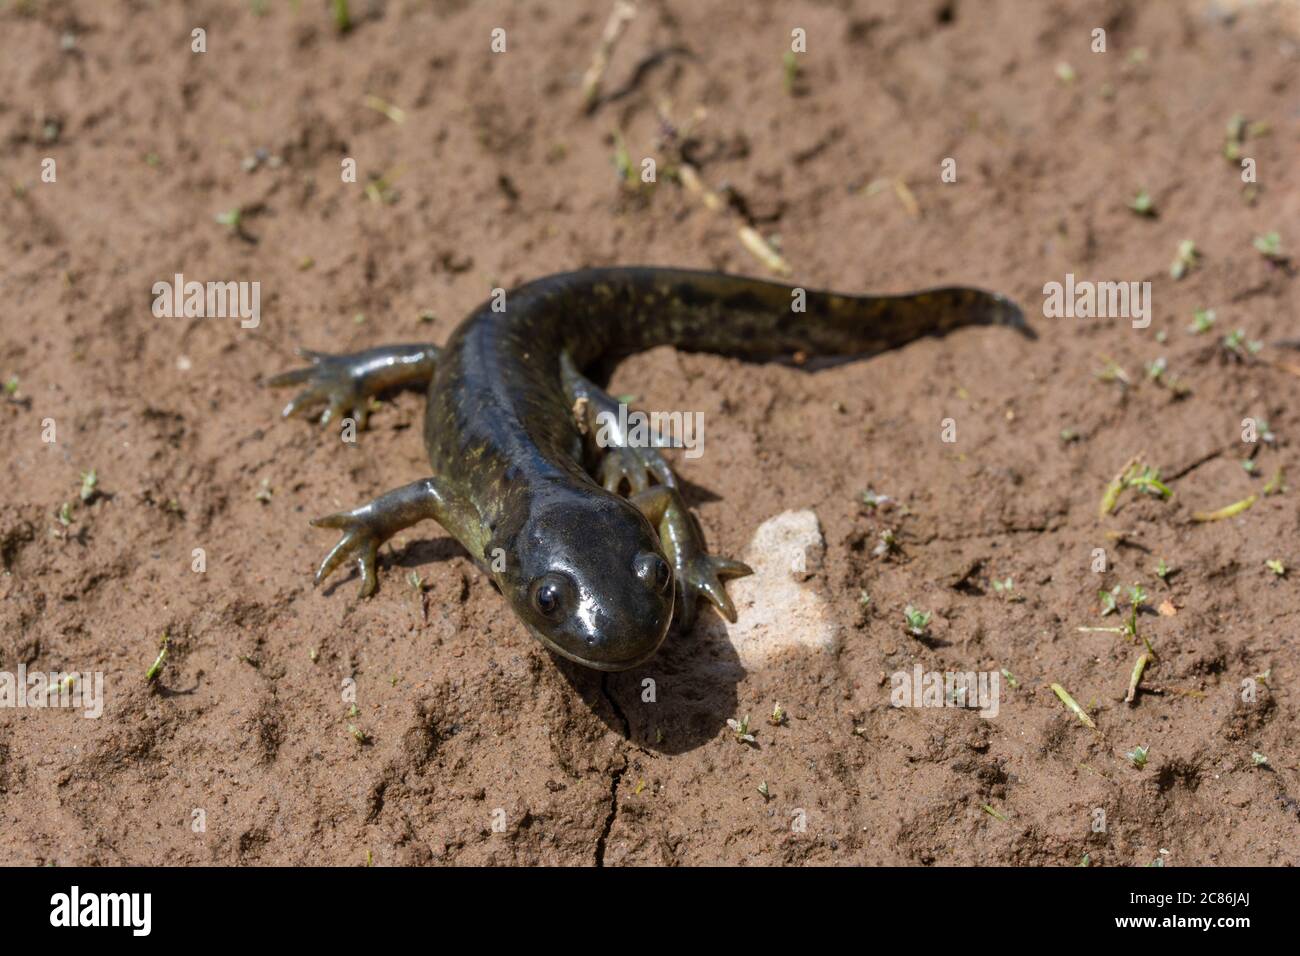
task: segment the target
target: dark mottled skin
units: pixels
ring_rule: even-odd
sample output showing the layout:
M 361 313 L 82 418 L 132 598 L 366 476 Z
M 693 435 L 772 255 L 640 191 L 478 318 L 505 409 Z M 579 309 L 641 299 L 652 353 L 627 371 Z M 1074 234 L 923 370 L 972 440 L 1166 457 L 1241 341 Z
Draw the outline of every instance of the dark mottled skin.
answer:
M 314 365 L 276 377 L 272 385 L 306 384 L 284 414 L 326 405 L 323 421 L 349 414 L 364 427 L 368 397 L 393 386 L 429 383 L 424 437 L 433 474 L 357 508 L 312 522 L 344 533 L 317 573 L 318 582 L 350 558 L 360 564 L 363 597 L 374 591 L 377 547 L 394 534 L 426 517 L 439 521 L 491 576 L 520 619 L 547 647 L 569 659 L 602 670 L 622 670 L 647 660 L 660 647 L 673 620 L 689 630 L 701 595 L 733 622 L 736 616 L 722 581 L 749 573 L 746 565 L 707 554 L 698 524 L 686 508 L 669 465 L 654 448 L 596 447 L 597 413 L 617 410 L 617 403 L 580 374 L 594 362 L 661 345 L 761 359 L 868 355 L 970 324 L 1005 324 L 1025 330 L 1020 309 L 1003 297 L 973 289 L 951 288 L 887 297 L 841 295 L 718 273 L 635 267 L 586 270 L 540 278 L 480 307 L 458 327 L 444 347 L 401 344 L 338 357 L 306 352 Z

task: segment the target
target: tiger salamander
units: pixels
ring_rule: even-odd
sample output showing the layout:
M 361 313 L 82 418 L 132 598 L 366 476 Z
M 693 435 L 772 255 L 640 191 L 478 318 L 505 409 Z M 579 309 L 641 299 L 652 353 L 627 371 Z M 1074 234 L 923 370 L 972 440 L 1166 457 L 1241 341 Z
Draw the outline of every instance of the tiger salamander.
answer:
M 1020 310 L 1005 297 L 970 288 L 944 288 L 896 296 L 843 295 L 719 273 L 666 268 L 631 267 L 589 269 L 540 278 L 480 307 L 461 323 L 445 345 L 392 345 L 344 355 L 303 352 L 312 365 L 273 377 L 271 386 L 304 385 L 283 415 L 323 409 L 322 423 L 350 415 L 364 429 L 370 396 L 396 386 L 427 385 L 424 437 L 432 474 L 358 507 L 312 521 L 343 535 L 316 572 L 317 583 L 352 559 L 359 565 L 363 598 L 375 592 L 377 548 L 395 534 L 427 518 L 440 523 L 485 570 L 527 629 L 555 654 L 601 671 L 623 670 L 644 662 L 658 650 L 673 623 L 689 631 L 701 596 L 732 622 L 737 614 L 722 582 L 752 572 L 745 563 L 709 554 L 698 523 L 685 504 L 675 474 L 657 447 L 636 447 L 623 436 L 597 443 L 597 416 L 618 413 L 618 402 L 582 374 L 596 362 L 661 345 L 760 360 L 814 356 L 868 355 L 971 324 L 1004 324 L 1029 333 Z

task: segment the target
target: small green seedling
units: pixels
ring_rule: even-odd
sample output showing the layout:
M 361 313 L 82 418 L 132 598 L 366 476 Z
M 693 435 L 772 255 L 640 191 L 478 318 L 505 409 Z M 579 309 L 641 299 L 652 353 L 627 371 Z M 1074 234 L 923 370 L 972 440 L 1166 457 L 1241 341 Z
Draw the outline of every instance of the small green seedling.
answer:
M 73 506 L 71 502 L 64 501 L 57 513 L 57 517 L 61 525 L 67 527 L 71 525 L 72 521 L 72 512 Z
M 797 54 L 787 49 L 783 57 L 783 87 L 786 93 L 792 95 L 795 91 L 798 82 L 800 70 Z
M 20 386 L 20 381 L 18 375 L 12 375 L 4 384 L 4 390 L 7 396 L 12 397 L 16 397 Z
M 80 498 L 83 503 L 89 503 L 94 500 L 97 495 L 97 471 L 93 468 L 87 472 L 82 472 L 81 477 Z
M 239 206 L 224 212 L 217 213 L 214 218 L 216 222 L 227 227 L 232 232 L 237 232 L 241 229 L 243 212 Z
M 904 613 L 907 629 L 914 637 L 922 637 L 926 635 L 932 616 L 931 612 L 923 612 L 910 604 L 905 607 Z
M 1148 752 L 1149 748 L 1144 746 L 1136 746 L 1134 749 L 1126 753 L 1126 756 L 1137 769 L 1142 769 L 1146 764 L 1148 760 Z
M 1256 236 L 1253 241 L 1254 248 L 1267 259 L 1273 262 L 1282 262 L 1286 257 L 1283 252 L 1279 233 L 1271 232 L 1263 235 Z
M 1007 681 L 1009 686 L 1014 689 L 1018 687 L 1019 683 L 1015 676 L 1007 669 L 1003 668 L 1000 671 L 1002 677 Z
M 787 722 L 788 716 L 778 701 L 774 707 L 772 712 L 767 719 L 769 724 L 773 726 L 782 726 Z
M 348 0 L 332 0 L 331 6 L 333 19 L 336 30 L 341 34 L 346 33 L 350 30 L 352 25 L 349 11 Z
M 1183 278 L 1189 271 L 1197 265 L 1199 256 L 1195 243 L 1191 240 L 1181 240 L 1178 246 L 1177 256 L 1170 268 L 1170 276 L 1176 280 Z
M 1224 348 L 1233 353 L 1242 356 L 1248 354 L 1255 355 L 1263 349 L 1263 342 L 1259 340 L 1247 340 L 1245 330 L 1238 328 L 1225 335 L 1222 341 Z
M 1173 571 L 1162 556 L 1158 562 L 1155 571 L 1156 576 L 1162 581 L 1166 581 Z
M 728 718 L 726 722 L 728 727 L 732 730 L 738 743 L 752 744 L 756 743 L 755 737 L 750 731 L 750 718 L 747 714 L 742 720 L 737 720 L 733 718 Z
M 1268 764 L 1269 762 L 1267 757 L 1261 753 L 1257 752 L 1252 752 L 1252 761 L 1254 766 L 1263 766 Z
M 1188 330 L 1196 334 L 1203 334 L 1211 329 L 1215 322 L 1217 317 L 1215 311 L 1211 309 L 1199 309 L 1194 312 L 1193 323 Z
M 1142 189 L 1128 205 L 1131 210 L 1140 216 L 1147 217 L 1154 217 L 1156 213 L 1154 203 L 1147 190 Z
M 861 499 L 863 504 L 870 509 L 877 509 L 882 508 L 890 504 L 893 500 L 890 496 L 876 493 L 870 488 L 861 493 Z
M 766 781 L 762 781 L 756 788 L 765 801 L 771 800 L 770 790 Z
M 1281 560 L 1277 559 L 1270 559 L 1265 562 L 1267 568 L 1278 577 L 1285 576 L 1287 569 Z
M 169 643 L 169 636 L 165 633 L 162 639 L 160 650 L 155 660 L 146 673 L 146 682 L 151 683 L 157 678 L 161 671 L 167 655 Z
M 872 552 L 875 557 L 883 557 L 892 553 L 896 552 L 899 548 L 896 536 L 892 529 L 886 529 L 881 532 L 878 543 Z

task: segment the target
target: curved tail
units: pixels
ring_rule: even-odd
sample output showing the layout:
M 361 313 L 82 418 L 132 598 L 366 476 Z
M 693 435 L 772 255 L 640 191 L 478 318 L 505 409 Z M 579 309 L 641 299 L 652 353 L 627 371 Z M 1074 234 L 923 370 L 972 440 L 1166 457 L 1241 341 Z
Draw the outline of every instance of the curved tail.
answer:
M 583 289 L 584 295 L 560 295 L 571 318 L 575 300 L 591 303 L 584 325 L 602 339 L 600 351 L 626 352 L 667 344 L 686 349 L 765 359 L 801 354 L 808 357 L 868 355 L 891 349 L 928 335 L 942 335 L 956 328 L 972 325 L 1004 325 L 1034 339 L 1021 309 L 1006 296 L 971 288 L 938 288 L 895 296 L 847 295 L 715 272 L 637 267 L 586 270 L 562 276 L 569 293 Z

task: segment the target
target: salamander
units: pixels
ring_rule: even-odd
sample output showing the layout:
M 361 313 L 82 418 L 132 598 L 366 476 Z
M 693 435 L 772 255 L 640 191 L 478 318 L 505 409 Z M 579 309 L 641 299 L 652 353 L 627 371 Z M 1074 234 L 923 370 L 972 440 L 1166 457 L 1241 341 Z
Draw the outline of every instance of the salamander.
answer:
M 591 268 L 537 279 L 482 304 L 457 327 L 444 346 L 405 343 L 338 355 L 301 351 L 311 365 L 273 377 L 271 385 L 304 387 L 282 412 L 285 417 L 323 409 L 323 424 L 350 416 L 364 429 L 371 396 L 397 386 L 427 386 L 424 438 L 431 474 L 352 509 L 312 521 L 342 534 L 315 574 L 317 584 L 351 560 L 359 565 L 362 598 L 375 593 L 378 548 L 393 535 L 427 518 L 436 521 L 460 543 L 491 579 L 528 632 L 559 656 L 602 671 L 624 670 L 647 661 L 672 629 L 690 631 L 703 598 L 733 623 L 737 614 L 723 582 L 753 572 L 742 562 L 711 554 L 669 463 L 656 447 L 644 447 L 596 427 L 618 414 L 618 402 L 583 374 L 595 364 L 661 345 L 760 360 L 802 361 L 805 356 L 866 356 L 968 325 L 1004 324 L 1031 336 L 1020 309 L 1005 296 L 970 288 L 941 288 L 894 296 L 845 295 L 715 272 L 649 267 Z

